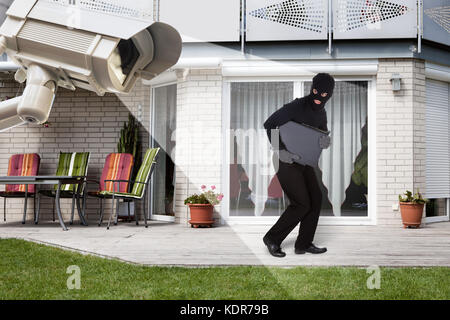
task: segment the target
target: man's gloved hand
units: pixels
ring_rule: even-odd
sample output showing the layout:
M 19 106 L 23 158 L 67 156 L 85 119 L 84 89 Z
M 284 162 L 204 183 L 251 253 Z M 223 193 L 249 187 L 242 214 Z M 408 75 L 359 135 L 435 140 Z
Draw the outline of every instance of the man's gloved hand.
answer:
M 320 148 L 325 149 L 326 149 L 330 146 L 331 140 L 329 136 L 321 136 L 319 139 L 319 144 Z
M 291 164 L 296 160 L 300 159 L 300 156 L 294 154 L 284 149 L 280 149 L 282 150 L 277 150 L 276 152 L 280 161 Z

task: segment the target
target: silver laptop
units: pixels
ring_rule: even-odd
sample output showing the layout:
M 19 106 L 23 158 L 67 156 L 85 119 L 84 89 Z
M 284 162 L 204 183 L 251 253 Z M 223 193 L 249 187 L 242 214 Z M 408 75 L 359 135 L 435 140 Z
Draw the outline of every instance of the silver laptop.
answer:
M 314 127 L 304 124 L 300 124 L 294 121 L 290 121 L 278 127 L 279 128 L 280 138 L 285 145 L 287 150 L 292 153 L 300 156 L 300 159 L 294 161 L 300 164 L 316 167 L 318 166 L 318 161 L 322 151 L 319 144 L 319 140 L 321 136 L 327 136 L 330 132 L 324 131 Z

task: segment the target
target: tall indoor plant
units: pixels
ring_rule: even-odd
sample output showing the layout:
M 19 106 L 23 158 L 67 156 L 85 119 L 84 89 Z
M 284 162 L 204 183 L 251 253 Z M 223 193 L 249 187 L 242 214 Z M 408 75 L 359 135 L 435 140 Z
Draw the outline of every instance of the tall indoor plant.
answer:
M 201 188 L 203 192 L 199 194 L 194 194 L 188 197 L 184 200 L 184 204 L 189 206 L 190 218 L 189 222 L 192 227 L 206 226 L 211 227 L 214 222 L 213 217 L 213 210 L 214 206 L 220 203 L 223 198 L 223 194 L 214 192 L 216 187 L 211 185 L 210 190 L 205 190 L 208 188 L 204 185 L 202 185 Z
M 130 112 L 128 119 L 128 124 L 126 121 L 123 126 L 120 132 L 120 135 L 117 147 L 119 153 L 128 153 L 133 155 L 134 163 L 134 167 L 135 169 L 139 167 L 138 156 L 139 156 L 138 152 L 139 136 L 139 127 L 133 115 Z M 134 180 L 134 174 L 132 174 L 131 179 Z
M 117 146 L 118 153 L 128 153 L 132 155 L 134 160 L 133 171 L 130 176 L 130 180 L 134 180 L 137 173 L 138 168 L 140 167 L 139 150 L 139 126 L 134 117 L 131 113 L 129 113 L 128 122 L 125 122 L 120 132 L 119 140 Z M 119 208 L 119 218 L 124 219 L 128 219 L 128 205 L 121 205 Z M 130 218 L 134 218 L 134 203 L 130 203 Z
M 413 195 L 411 191 L 407 190 L 404 194 L 404 198 L 402 195 L 398 195 L 402 220 L 404 228 L 409 227 L 414 227 L 418 228 L 421 224 L 424 205 L 428 200 L 423 197 L 419 190 Z
M 354 171 L 351 178 L 355 185 L 365 187 L 367 190 L 368 174 L 368 143 L 367 126 L 368 128 L 367 120 L 366 116 L 366 122 L 361 131 L 361 149 L 355 160 Z M 366 202 L 368 202 L 367 195 L 368 194 L 364 194 Z

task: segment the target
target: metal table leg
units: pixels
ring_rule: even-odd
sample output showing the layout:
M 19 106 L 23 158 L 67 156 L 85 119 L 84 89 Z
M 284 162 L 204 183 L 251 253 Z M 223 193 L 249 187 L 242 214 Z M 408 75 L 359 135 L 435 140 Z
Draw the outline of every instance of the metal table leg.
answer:
M 71 217 L 69 223 L 71 226 L 73 223 L 74 216 L 75 200 L 76 196 L 75 191 L 72 196 L 71 211 Z M 77 204 L 77 211 L 78 209 L 78 202 Z
M 36 219 L 36 193 L 35 193 L 33 197 L 33 221 L 37 220 Z M 36 192 L 36 188 L 35 187 L 35 192 Z
M 148 208 L 147 200 L 147 195 L 149 195 L 149 192 L 147 187 L 144 194 L 144 206 L 143 210 L 144 218 L 145 228 L 148 228 L 147 220 Z
M 37 197 L 37 206 L 35 220 L 35 224 L 38 224 L 39 219 L 40 203 L 40 196 L 39 191 L 37 187 L 37 184 L 36 186 L 35 193 L 35 197 Z
M 78 193 L 77 192 L 76 199 L 77 210 L 81 223 L 86 226 L 87 224 L 82 211 L 80 203 L 80 198 Z
M 22 224 L 25 224 L 26 220 L 27 205 L 28 193 L 28 184 L 26 184 L 25 187 L 25 196 L 24 211 L 23 215 Z
M 115 199 L 114 194 L 113 192 L 112 199 L 112 208 L 108 221 L 107 230 L 109 230 L 111 222 L 111 219 L 114 212 L 115 203 Z
M 127 201 L 127 207 L 128 217 L 128 221 L 126 222 L 131 222 L 130 209 L 130 201 Z
M 115 216 L 114 225 L 117 225 L 118 223 L 118 208 L 119 210 L 120 201 L 118 198 L 116 201 L 116 205 Z
M 104 200 L 101 198 L 99 198 L 100 202 L 100 216 L 98 226 L 102 226 L 101 225 L 103 221 L 103 213 L 104 215 L 103 204 Z
M 86 211 L 87 201 L 87 188 L 85 185 L 83 192 L 84 192 L 83 197 L 82 213 L 85 221 L 86 221 L 86 225 L 87 223 L 88 218 L 87 215 Z
M 60 224 L 64 231 L 66 231 L 68 230 L 64 223 L 61 212 L 60 202 L 60 198 L 61 190 L 60 191 L 61 185 L 61 181 L 58 181 L 58 185 L 56 193 L 55 202 L 57 213 Z

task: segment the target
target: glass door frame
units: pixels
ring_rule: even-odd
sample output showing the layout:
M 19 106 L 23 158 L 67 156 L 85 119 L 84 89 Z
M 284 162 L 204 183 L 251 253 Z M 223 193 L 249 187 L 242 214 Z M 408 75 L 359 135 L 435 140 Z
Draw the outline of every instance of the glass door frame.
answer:
M 224 77 L 222 87 L 222 152 L 223 156 L 222 160 L 221 179 L 221 190 L 225 190 L 223 200 L 221 204 L 221 224 L 241 224 L 270 225 L 274 224 L 279 217 L 277 216 L 229 216 L 229 209 L 230 200 L 228 195 L 229 185 L 230 149 L 230 139 L 229 132 L 231 117 L 231 82 L 280 82 L 293 81 L 293 97 L 303 97 L 304 83 L 313 80 L 309 77 Z M 376 76 L 335 76 L 336 81 L 368 81 L 368 146 L 368 157 L 369 161 L 368 168 L 368 216 L 364 217 L 337 217 L 321 216 L 319 220 L 319 224 L 324 225 L 376 225 L 376 206 L 377 202 L 376 187 L 376 170 L 377 166 L 376 161 Z
M 155 102 L 155 89 L 161 87 L 173 85 L 177 84 L 176 80 L 171 82 L 168 82 L 156 85 L 152 85 L 150 91 L 151 89 L 150 108 L 150 133 L 149 142 L 150 148 L 154 148 L 154 139 L 151 138 L 154 136 L 154 127 L 155 111 L 156 113 L 155 107 L 156 103 Z M 158 214 L 154 214 L 152 209 L 154 204 L 154 189 L 155 191 L 154 184 L 155 180 L 151 178 L 149 188 L 150 186 L 150 194 L 151 192 L 150 200 L 148 203 L 149 207 L 148 209 L 149 215 L 148 219 L 150 220 L 170 222 L 175 222 L 175 216 L 163 215 Z M 173 203 L 175 203 L 176 192 L 174 192 L 174 196 Z M 176 180 L 176 174 L 175 177 Z

